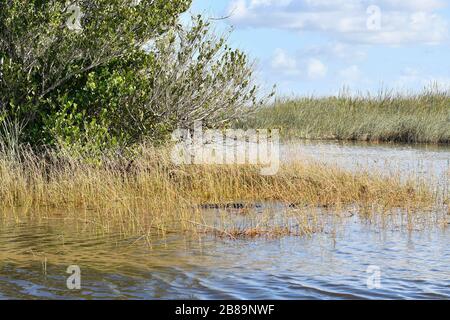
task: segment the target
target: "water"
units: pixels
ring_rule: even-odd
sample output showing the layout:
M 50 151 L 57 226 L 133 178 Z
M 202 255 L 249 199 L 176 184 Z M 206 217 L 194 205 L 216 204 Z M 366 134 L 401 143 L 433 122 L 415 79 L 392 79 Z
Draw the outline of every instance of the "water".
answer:
M 0 299 L 22 298 L 67 299 L 308 299 L 364 299 L 371 298 L 392 299 L 450 299 L 450 217 L 435 227 L 412 230 L 396 218 L 379 221 L 364 220 L 356 215 L 342 218 L 323 232 L 309 237 L 285 237 L 276 239 L 228 240 L 207 236 L 171 235 L 164 239 L 154 238 L 148 242 L 138 238 L 125 238 L 118 234 L 97 234 L 81 223 L 59 220 L 36 220 L 24 218 L 19 222 L 6 219 L 0 221 Z M 357 145 L 321 143 L 289 145 L 283 148 L 284 161 L 300 156 L 335 164 L 355 170 L 371 168 L 387 172 L 396 166 L 406 175 L 412 172 L 425 179 L 435 176 L 439 184 L 448 185 L 448 172 L 450 157 L 450 148 L 441 148 Z M 78 265 L 81 270 L 81 290 L 70 291 L 66 286 L 67 268 L 71 265 Z M 380 288 L 371 288 L 371 275 L 370 270 L 380 270 Z M 380 165 L 387 156 L 390 160 Z
M 293 161 L 298 159 L 316 161 L 327 164 L 336 165 L 354 171 L 362 170 L 386 175 L 401 174 L 403 178 L 413 178 L 444 187 L 447 192 L 450 179 L 450 146 L 420 145 L 384 144 L 355 143 L 347 142 L 309 142 L 305 141 L 300 143 L 289 143 L 282 146 L 282 159 L 285 161 Z

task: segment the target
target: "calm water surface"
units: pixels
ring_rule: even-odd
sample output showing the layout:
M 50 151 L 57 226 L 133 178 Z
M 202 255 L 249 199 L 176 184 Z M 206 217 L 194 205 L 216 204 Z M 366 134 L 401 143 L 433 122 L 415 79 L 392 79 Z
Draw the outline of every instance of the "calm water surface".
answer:
M 151 245 L 139 238 L 125 238 L 117 234 L 95 234 L 82 225 L 60 220 L 31 221 L 25 219 L 19 222 L 0 218 L 0 299 L 24 298 L 67 299 L 71 298 L 90 299 L 101 298 L 128 299 L 227 299 L 346 299 L 389 298 L 412 299 L 421 298 L 450 299 L 450 231 L 447 223 L 421 230 L 410 230 L 396 221 L 381 229 L 375 224 L 354 216 L 347 217 L 325 232 L 308 237 L 287 237 L 279 239 L 229 240 L 212 237 L 170 236 L 164 239 L 151 239 Z M 419 178 L 435 180 L 442 187 L 448 186 L 450 154 L 450 148 L 355 145 L 328 143 L 302 143 L 283 147 L 283 159 L 287 161 L 301 156 L 339 165 L 353 170 L 368 169 L 386 173 L 397 168 L 406 176 L 412 173 Z M 81 291 L 71 291 L 66 288 L 66 268 L 72 264 L 81 267 Z M 369 265 L 380 269 L 380 289 L 368 289 L 367 282 L 371 273 L 367 272 Z
M 335 142 L 311 142 L 305 141 L 300 143 L 296 142 L 288 143 L 282 146 L 281 150 L 282 156 L 282 161 L 287 162 L 299 159 L 304 160 L 309 160 L 338 166 L 355 171 L 365 171 L 387 175 L 396 175 L 400 174 L 403 178 L 410 178 L 433 184 L 438 184 L 439 188 L 444 189 L 445 193 L 449 191 L 450 175 L 450 146 L 422 145 L 382 144 L 357 143 Z

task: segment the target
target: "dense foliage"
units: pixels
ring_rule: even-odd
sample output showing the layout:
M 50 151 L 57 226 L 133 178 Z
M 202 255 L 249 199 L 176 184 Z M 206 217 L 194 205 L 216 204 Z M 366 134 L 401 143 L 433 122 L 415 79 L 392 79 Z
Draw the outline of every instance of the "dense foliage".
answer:
M 257 99 L 256 87 L 252 85 L 252 69 L 245 54 L 228 47 L 224 38 L 213 36 L 209 23 L 196 16 L 191 26 L 181 27 L 179 16 L 189 8 L 191 0 L 84 0 L 74 1 L 0 0 L 0 121 L 11 123 L 20 130 L 20 140 L 35 145 L 57 145 L 91 152 L 132 145 L 145 139 L 161 140 L 178 125 L 189 125 L 196 120 L 201 120 L 210 125 L 223 125 L 262 102 Z

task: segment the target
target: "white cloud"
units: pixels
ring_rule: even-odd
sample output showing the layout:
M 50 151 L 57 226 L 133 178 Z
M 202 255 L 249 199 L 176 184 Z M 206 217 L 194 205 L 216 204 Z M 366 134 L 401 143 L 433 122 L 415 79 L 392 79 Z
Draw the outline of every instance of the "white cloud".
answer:
M 444 7 L 446 5 L 445 1 L 441 0 L 425 0 L 427 1 L 421 0 L 383 0 L 379 2 L 379 6 L 381 6 L 393 9 L 401 9 L 413 11 L 430 11 Z
M 317 80 L 326 77 L 328 73 L 328 67 L 320 59 L 314 58 L 305 58 L 291 55 L 283 49 L 279 48 L 275 50 L 270 63 L 272 71 L 286 79 L 294 78 L 300 81 L 307 80 Z
M 450 77 L 442 76 L 427 75 L 426 73 L 418 69 L 409 67 L 404 69 L 402 73 L 394 82 L 394 86 L 396 89 L 403 90 L 411 88 L 421 89 L 427 87 L 432 87 L 439 90 L 450 90 Z
M 275 52 L 274 56 L 272 60 L 272 67 L 276 69 L 295 69 L 297 68 L 297 64 L 296 60 L 292 57 L 289 56 L 284 50 L 280 49 L 276 49 Z
M 235 0 L 233 1 L 232 1 L 228 9 L 228 13 L 233 16 L 233 19 L 236 20 L 245 19 L 245 18 L 249 13 L 247 7 L 247 5 L 246 0 Z
M 278 6 L 282 7 L 288 5 L 293 1 L 291 0 L 250 0 L 250 8 L 266 7 L 271 6 Z
M 398 45 L 412 43 L 439 44 L 449 40 L 449 22 L 435 11 L 446 4 L 439 0 L 380 0 L 376 1 L 360 0 L 286 0 L 279 1 L 270 0 L 233 0 L 230 6 L 231 20 L 237 26 L 267 27 L 285 29 L 296 31 L 316 31 L 325 33 L 338 40 L 355 43 Z M 367 26 L 367 22 L 370 16 L 367 12 L 367 8 L 374 3 L 381 9 L 380 30 L 370 30 Z
M 319 60 L 317 59 L 310 59 L 307 66 L 308 70 L 308 75 L 310 79 L 319 79 L 324 77 L 327 75 L 328 69 L 326 65 Z
M 324 57 L 328 59 L 337 59 L 354 62 L 359 62 L 365 60 L 367 56 L 366 50 L 363 50 L 362 46 L 351 45 L 340 42 L 335 42 L 321 45 L 317 45 L 309 46 L 302 50 L 302 55 L 316 57 Z
M 299 66 L 297 60 L 282 49 L 278 48 L 275 51 L 271 61 L 271 66 L 273 70 L 284 75 L 289 76 L 295 76 L 300 74 Z
M 353 65 L 351 66 L 343 69 L 339 72 L 339 76 L 348 84 L 352 84 L 357 82 L 361 80 L 362 78 L 362 73 L 360 69 L 357 65 Z

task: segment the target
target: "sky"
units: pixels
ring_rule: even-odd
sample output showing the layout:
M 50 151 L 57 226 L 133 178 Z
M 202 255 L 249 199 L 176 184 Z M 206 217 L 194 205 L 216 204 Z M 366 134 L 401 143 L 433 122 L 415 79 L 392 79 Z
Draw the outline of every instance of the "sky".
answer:
M 267 89 L 276 83 L 278 95 L 294 96 L 305 95 L 335 95 L 344 89 L 354 92 L 375 94 L 381 90 L 391 90 L 405 92 L 417 92 L 433 84 L 442 89 L 450 89 L 450 0 L 194 0 L 190 12 L 213 18 L 227 17 L 215 22 L 218 31 L 233 30 L 229 40 L 232 46 L 244 50 L 257 62 L 256 71 L 258 82 Z

